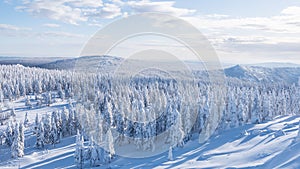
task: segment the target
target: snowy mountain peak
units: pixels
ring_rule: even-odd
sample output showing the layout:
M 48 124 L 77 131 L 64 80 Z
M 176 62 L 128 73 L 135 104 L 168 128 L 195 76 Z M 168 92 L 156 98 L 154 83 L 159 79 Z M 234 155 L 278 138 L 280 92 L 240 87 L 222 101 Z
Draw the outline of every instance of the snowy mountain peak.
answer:
M 225 75 L 229 77 L 241 78 L 245 78 L 247 75 L 247 70 L 243 67 L 241 65 L 237 65 L 232 67 L 231 67 L 224 70 Z

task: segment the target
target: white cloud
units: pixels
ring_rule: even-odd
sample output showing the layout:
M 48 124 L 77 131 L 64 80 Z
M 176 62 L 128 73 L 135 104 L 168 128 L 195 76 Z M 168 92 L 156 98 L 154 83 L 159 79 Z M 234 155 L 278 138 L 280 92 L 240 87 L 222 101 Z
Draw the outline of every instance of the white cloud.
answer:
M 28 31 L 32 29 L 30 28 L 20 27 L 8 24 L 0 24 L 0 30 L 9 31 L 22 31 L 20 30 Z
M 105 3 L 101 9 L 88 9 L 84 10 L 84 12 L 85 16 L 90 17 L 98 18 L 112 19 L 121 15 L 122 15 L 121 8 L 118 6 L 114 4 Z
M 45 27 L 53 28 L 57 28 L 61 26 L 59 24 L 55 24 L 47 23 L 42 25 Z
M 37 34 L 37 36 L 42 37 L 53 37 L 58 38 L 56 37 L 61 38 L 81 38 L 85 37 L 85 36 L 81 34 L 77 34 L 66 32 L 50 31 L 49 32 L 45 32 Z
M 65 2 L 69 3 L 71 7 L 72 6 L 82 8 L 97 8 L 103 6 L 103 4 L 102 0 L 66 0 Z
M 88 25 L 90 26 L 99 27 L 99 28 L 103 27 L 103 25 L 99 23 L 89 23 Z
M 300 7 L 296 6 L 292 6 L 287 8 L 284 9 L 284 11 L 283 9 L 281 13 L 283 14 L 290 15 L 296 15 L 300 16 Z
M 136 12 L 138 13 L 149 12 L 158 12 L 170 14 L 176 16 L 181 16 L 188 15 L 192 14 L 196 12 L 196 10 L 187 9 L 183 8 L 178 8 L 174 7 L 175 1 L 168 1 L 156 2 L 152 2 L 147 0 L 144 0 L 140 1 L 130 1 L 126 4 L 129 6 Z
M 174 7 L 176 1 L 171 1 L 153 2 L 149 0 L 133 1 L 111 0 L 109 2 L 103 3 L 102 0 L 22 0 L 23 4 L 21 6 L 17 6 L 16 9 L 21 11 L 25 11 L 35 16 L 44 17 L 60 21 L 67 23 L 76 25 L 82 22 L 88 21 L 92 18 L 105 19 L 110 19 L 121 16 L 125 17 L 130 13 L 157 12 L 165 13 L 177 16 L 184 16 L 192 14 L 196 12 L 196 10 Z
M 121 12 L 121 8 L 116 5 L 112 4 L 105 4 L 103 8 L 101 10 L 101 14 L 100 16 L 104 18 L 114 18 L 121 15 L 122 14 Z
M 79 22 L 83 22 L 88 20 L 89 19 L 85 16 L 83 12 L 89 9 L 95 9 L 99 8 L 103 6 L 103 4 L 101 0 L 84 0 L 86 1 L 78 0 L 42 0 L 44 1 L 38 0 L 24 0 L 22 6 L 19 6 L 15 8 L 18 10 L 25 11 L 30 13 L 35 16 L 37 16 L 49 18 L 55 20 L 61 21 L 67 23 L 77 25 Z
M 272 61 L 272 59 L 279 61 L 285 60 L 285 58 L 294 59 L 298 57 L 299 59 L 300 49 L 299 47 L 300 43 L 300 7 L 293 6 L 284 9 L 277 15 L 266 17 L 246 17 L 220 16 L 217 14 L 182 17 L 184 19 L 188 21 L 200 30 L 209 40 L 217 51 L 218 54 L 223 62 L 249 63 L 258 62 L 266 61 Z

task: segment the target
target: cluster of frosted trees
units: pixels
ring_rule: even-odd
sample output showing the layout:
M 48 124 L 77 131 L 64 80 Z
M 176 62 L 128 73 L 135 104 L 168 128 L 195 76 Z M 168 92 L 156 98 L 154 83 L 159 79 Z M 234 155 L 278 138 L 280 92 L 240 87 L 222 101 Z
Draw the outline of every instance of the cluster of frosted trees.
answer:
M 75 135 L 77 130 L 81 128 L 77 118 L 76 112 L 71 105 L 69 109 L 65 108 L 61 111 L 55 111 L 50 114 L 45 114 L 40 120 L 38 114 L 36 114 L 35 125 L 36 141 L 35 146 L 38 148 L 44 148 L 45 144 L 49 144 L 54 145 L 60 142 L 60 141 L 63 137 Z
M 1 80 L 0 85 L 0 100 L 2 104 L 3 99 L 15 100 L 21 96 L 25 96 L 31 94 L 37 95 L 45 92 L 54 91 L 58 91 L 61 93 L 63 98 L 66 94 L 66 97 L 70 97 L 71 93 L 62 89 L 68 89 L 68 87 L 72 72 L 64 72 L 56 70 L 50 70 L 35 68 L 31 68 L 25 67 L 18 65 L 0 65 L 0 76 Z
M 84 136 L 84 140 L 79 136 L 77 144 L 79 155 L 82 149 L 85 154 L 83 159 L 76 153 L 76 160 L 80 164 L 84 161 L 91 161 L 91 166 L 107 161 L 107 156 L 113 157 L 114 152 L 112 148 L 115 144 L 122 145 L 132 143 L 140 150 L 151 151 L 155 150 L 155 136 L 166 133 L 164 142 L 170 145 L 170 159 L 173 148 L 184 145 L 194 133 L 220 131 L 250 123 L 260 123 L 279 115 L 294 114 L 299 114 L 300 89 L 298 85 L 294 85 L 271 83 L 250 83 L 233 80 L 228 80 L 226 84 L 214 84 L 202 79 L 191 80 L 183 79 L 177 82 L 173 79 L 154 77 L 145 77 L 139 76 L 130 78 L 105 76 L 92 73 L 87 73 L 29 68 L 18 66 L 0 66 L 0 115 L 5 100 L 14 100 L 22 96 L 35 95 L 37 99 L 42 94 L 46 104 L 51 104 L 51 91 L 55 91 L 60 99 L 72 98 L 77 102 L 75 108 L 68 109 L 69 115 L 65 115 L 65 111 L 52 113 L 51 115 L 46 115 L 36 123 L 37 147 L 42 146 L 46 143 L 53 144 L 62 136 L 75 134 L 77 129 L 80 129 L 80 133 Z M 66 123 L 66 129 L 61 125 L 66 118 L 77 118 L 81 128 L 73 127 L 79 124 Z M 112 129 L 118 133 L 114 140 L 107 138 Z M 84 146 L 84 141 L 88 141 L 90 146 Z M 216 123 L 216 128 L 212 127 L 211 123 Z M 109 145 L 104 146 L 108 139 Z M 26 104 L 30 106 L 30 101 Z M 87 150 L 90 155 L 86 155 Z M 106 149 L 102 147 L 111 147 Z
M 24 127 L 23 123 L 14 123 L 10 122 L 7 126 L 6 131 L 3 133 L 5 137 L 5 143 L 9 146 L 11 147 L 11 154 L 12 158 L 23 157 L 24 155 L 24 144 L 25 140 L 24 133 Z
M 156 136 L 166 131 L 165 143 L 170 144 L 170 153 L 176 146 L 182 146 L 190 139 L 193 133 L 210 132 L 210 116 L 216 116 L 213 114 L 219 114 L 219 118 L 215 118 L 217 125 L 216 130 L 220 132 L 227 129 L 236 127 L 251 123 L 260 123 L 264 121 L 269 120 L 279 115 L 294 114 L 299 114 L 299 86 L 293 85 L 289 86 L 281 84 L 256 84 L 228 82 L 228 85 L 214 85 L 204 82 L 199 82 L 195 84 L 189 81 L 177 82 L 171 79 L 149 78 L 133 78 L 130 83 L 123 79 L 117 78 L 111 78 L 107 80 L 100 81 L 97 92 L 89 94 L 93 100 L 89 100 L 85 93 L 82 93 L 80 111 L 85 113 L 79 113 L 84 132 L 88 135 L 96 137 L 98 143 L 102 141 L 104 133 L 110 128 L 113 128 L 119 133 L 113 143 L 120 145 L 130 143 L 135 144 L 137 149 L 148 151 L 153 151 L 155 147 Z M 95 135 L 94 126 L 97 126 L 97 132 Z M 222 90 L 214 90 L 217 88 L 222 88 Z
M 114 142 L 111 130 L 108 130 L 105 135 L 105 139 L 103 145 L 96 144 L 92 137 L 91 136 L 86 147 L 84 144 L 84 137 L 80 134 L 79 130 L 77 133 L 76 142 L 76 147 L 74 155 L 75 159 L 75 162 L 78 167 L 81 168 L 83 167 L 85 162 L 88 162 L 90 166 L 97 166 L 97 165 L 110 163 L 113 158 L 115 154 L 114 146 Z

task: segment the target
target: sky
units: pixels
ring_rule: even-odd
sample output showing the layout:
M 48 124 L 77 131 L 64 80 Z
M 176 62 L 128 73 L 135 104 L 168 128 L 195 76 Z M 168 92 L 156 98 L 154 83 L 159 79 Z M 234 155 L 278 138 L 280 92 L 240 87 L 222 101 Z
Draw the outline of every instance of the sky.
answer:
M 178 17 L 192 24 L 207 38 L 214 48 L 221 61 L 225 63 L 238 63 L 242 64 L 249 63 L 274 62 L 290 62 L 300 64 L 300 0 L 253 0 L 249 1 L 233 0 L 178 0 L 162 1 L 140 0 L 126 1 L 128 0 L 93 0 L 2 0 L 0 4 L 0 56 L 24 56 L 47 57 L 75 57 L 79 56 L 84 46 L 91 37 L 99 30 L 111 23 L 119 19 L 125 18 L 131 15 L 147 12 L 158 12 L 167 14 Z

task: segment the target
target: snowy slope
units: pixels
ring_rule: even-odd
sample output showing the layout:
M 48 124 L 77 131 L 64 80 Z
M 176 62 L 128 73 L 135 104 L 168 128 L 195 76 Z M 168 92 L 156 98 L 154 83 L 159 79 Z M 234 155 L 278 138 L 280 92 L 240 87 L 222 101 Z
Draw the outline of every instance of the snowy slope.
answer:
M 145 159 L 135 159 L 119 158 L 111 164 L 111 168 L 129 168 L 127 167 L 136 168 L 300 168 L 300 143 L 293 142 L 298 132 L 298 122 L 300 118 L 299 116 L 287 116 L 285 117 L 279 117 L 274 120 L 267 123 L 255 125 L 246 125 L 246 126 L 226 131 L 224 133 L 213 136 L 209 141 L 203 144 L 199 144 L 196 137 L 193 141 L 187 143 L 183 148 L 176 148 L 173 156 L 175 157 L 174 161 L 167 161 L 167 152 L 161 155 Z M 285 135 L 281 135 L 282 130 Z
M 257 66 L 247 66 L 237 65 L 232 67 L 225 69 L 224 70 L 226 77 L 235 78 L 245 81 L 256 82 L 284 82 L 290 84 L 299 82 L 298 81 L 299 76 L 300 78 L 300 68 L 298 67 L 280 67 L 272 68 Z
M 251 124 L 241 127 L 221 132 L 215 135 L 204 144 L 198 144 L 197 134 L 182 148 L 175 148 L 173 155 L 174 161 L 167 161 L 168 152 L 152 157 L 139 159 L 118 157 L 113 160 L 112 163 L 100 166 L 97 168 L 190 168 L 300 168 L 300 142 L 294 142 L 296 135 L 297 137 L 300 116 L 282 116 L 266 123 L 255 125 Z M 28 127 L 25 133 L 25 157 L 17 159 L 10 159 L 10 151 L 8 147 L 0 146 L 0 168 L 76 168 L 73 155 L 75 148 L 75 136 L 65 138 L 58 144 L 54 146 L 48 145 L 42 150 L 34 149 L 35 136 L 31 133 L 32 128 Z M 60 109 L 67 104 L 63 102 L 58 102 L 49 107 L 45 107 L 39 110 L 30 110 L 23 108 L 24 100 L 20 99 L 15 104 L 16 108 L 17 120 L 21 120 L 27 111 L 32 122 L 36 112 L 43 113 L 50 112 L 56 109 Z M 84 167 L 90 167 L 87 161 Z

